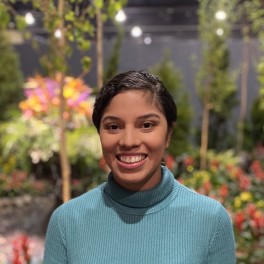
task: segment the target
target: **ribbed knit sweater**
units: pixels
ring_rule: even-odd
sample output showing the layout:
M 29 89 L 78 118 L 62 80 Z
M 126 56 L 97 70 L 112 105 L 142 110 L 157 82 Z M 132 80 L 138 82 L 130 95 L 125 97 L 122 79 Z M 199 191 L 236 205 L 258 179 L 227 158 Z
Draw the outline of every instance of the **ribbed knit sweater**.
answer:
M 166 167 L 162 167 L 162 181 L 151 190 L 138 192 L 127 191 L 118 185 L 110 174 L 106 183 L 64 204 L 55 210 L 50 221 L 47 233 L 45 245 L 44 264 L 127 264 L 235 264 L 234 236 L 229 215 L 219 202 L 199 194 L 185 187 L 175 180 L 173 176 Z

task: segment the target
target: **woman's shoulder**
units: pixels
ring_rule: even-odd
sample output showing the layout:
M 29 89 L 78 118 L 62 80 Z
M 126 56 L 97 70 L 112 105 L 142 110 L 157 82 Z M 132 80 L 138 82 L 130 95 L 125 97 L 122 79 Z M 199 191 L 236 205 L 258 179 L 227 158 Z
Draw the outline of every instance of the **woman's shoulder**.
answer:
M 84 210 L 96 208 L 102 201 L 102 191 L 104 184 L 104 183 L 93 189 L 88 191 L 85 193 L 77 197 L 72 199 L 65 203 L 59 206 L 53 213 L 53 214 L 62 215 L 75 215 L 80 213 L 84 211 Z
M 189 208 L 191 211 L 203 213 L 203 215 L 211 215 L 228 214 L 226 210 L 220 202 L 212 198 L 205 195 L 199 193 L 181 184 L 178 185 L 179 190 L 177 198 L 177 203 L 181 205 L 182 206 Z

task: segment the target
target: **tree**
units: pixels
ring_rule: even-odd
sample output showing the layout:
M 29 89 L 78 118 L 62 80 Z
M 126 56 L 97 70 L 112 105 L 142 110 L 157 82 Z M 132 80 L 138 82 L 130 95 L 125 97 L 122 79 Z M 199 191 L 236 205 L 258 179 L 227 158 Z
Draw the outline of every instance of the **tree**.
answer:
M 238 102 L 236 97 L 237 93 L 235 85 L 235 74 L 230 74 L 230 65 L 229 51 L 227 46 L 221 38 L 216 46 L 218 50 L 222 50 L 222 55 L 218 59 L 218 67 L 215 72 L 215 79 L 212 85 L 216 89 L 223 90 L 222 86 L 226 87 L 222 93 L 220 93 L 219 98 L 216 98 L 213 100 L 218 101 L 215 105 L 211 110 L 209 116 L 209 129 L 210 133 L 208 135 L 208 149 L 214 149 L 220 151 L 230 148 L 233 142 L 228 121 L 232 113 L 232 110 L 237 106 Z M 223 96 L 223 98 L 220 97 Z
M 192 108 L 189 102 L 187 93 L 184 90 L 183 85 L 182 76 L 179 70 L 170 59 L 170 54 L 167 49 L 164 53 L 163 58 L 161 62 L 150 68 L 150 72 L 159 77 L 165 86 L 172 95 L 176 103 L 178 112 L 177 115 L 178 115 L 176 124 L 176 128 L 172 135 L 170 147 L 168 149 L 168 153 L 177 156 L 183 153 L 188 151 L 190 148 L 190 128 L 192 117 Z
M 254 147 L 257 145 L 264 145 L 264 54 L 263 56 L 264 48 L 264 5 L 263 1 L 259 0 L 255 0 L 251 1 L 246 1 L 244 10 L 247 12 L 248 19 L 251 26 L 251 31 L 256 35 L 259 42 L 260 50 L 262 53 L 257 66 L 258 79 L 260 88 L 258 96 L 253 104 L 251 111 L 251 124 L 250 133 L 247 138 L 247 142 L 250 141 L 250 148 Z
M 9 116 L 10 110 L 17 107 L 18 102 L 20 101 L 23 95 L 23 76 L 20 68 L 18 55 L 9 42 L 5 35 L 3 30 L 0 29 L 0 55 L 1 53 L 0 60 L 0 107 L 1 105 L 0 119 L 1 121 L 6 120 Z
M 212 111 L 219 113 L 225 111 L 225 107 L 224 105 L 227 99 L 234 93 L 235 87 L 234 82 L 228 70 L 227 63 L 223 58 L 227 55 L 226 39 L 229 35 L 230 31 L 230 20 L 231 14 L 237 1 L 221 0 L 217 1 L 213 0 L 202 0 L 200 3 L 198 12 L 199 20 L 199 37 L 203 45 L 202 63 L 197 74 L 196 83 L 198 94 L 201 100 L 203 109 L 202 114 L 201 140 L 200 153 L 200 165 L 201 169 L 205 169 L 206 165 L 206 155 L 208 147 L 209 130 L 210 122 L 210 115 Z M 218 20 L 214 17 L 219 10 L 228 18 L 224 20 Z
M 250 24 L 250 12 L 253 12 L 252 7 L 254 6 L 254 2 L 252 5 L 252 1 L 244 0 L 238 7 L 238 16 L 237 20 L 241 20 L 242 24 L 241 28 L 241 32 L 243 37 L 243 52 L 241 70 L 240 98 L 240 107 L 238 127 L 237 140 L 237 147 L 236 147 L 238 154 L 242 151 L 244 147 L 246 124 L 247 108 L 248 86 L 248 78 L 250 58 L 251 34 L 252 30 Z

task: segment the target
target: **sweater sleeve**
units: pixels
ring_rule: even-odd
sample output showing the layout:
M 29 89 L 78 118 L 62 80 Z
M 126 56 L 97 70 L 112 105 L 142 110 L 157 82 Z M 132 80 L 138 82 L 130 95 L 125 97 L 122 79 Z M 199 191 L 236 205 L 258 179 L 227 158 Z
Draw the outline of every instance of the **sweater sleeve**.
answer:
M 218 217 L 216 226 L 214 234 L 210 243 L 210 245 L 208 253 L 207 263 L 210 264 L 234 264 L 236 263 L 235 248 L 235 243 L 233 229 L 230 217 L 228 213 L 222 205 L 220 205 L 218 212 Z
M 63 234 L 63 228 L 60 215 L 60 211 L 58 209 L 54 211 L 52 215 L 49 223 L 45 241 L 44 260 L 44 264 L 67 264 L 67 258 L 66 241 L 65 234 Z

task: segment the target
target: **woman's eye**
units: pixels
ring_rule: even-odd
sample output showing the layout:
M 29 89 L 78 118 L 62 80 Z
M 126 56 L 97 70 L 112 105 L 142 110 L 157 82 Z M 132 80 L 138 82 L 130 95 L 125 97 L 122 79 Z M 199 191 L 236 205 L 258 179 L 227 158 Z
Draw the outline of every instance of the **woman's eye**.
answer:
M 149 122 L 145 122 L 144 124 L 143 122 L 143 128 L 145 129 L 149 129 L 153 127 L 153 124 Z
M 107 125 L 107 129 L 111 131 L 117 130 L 119 127 L 118 125 L 114 124 L 109 124 L 111 125 Z

